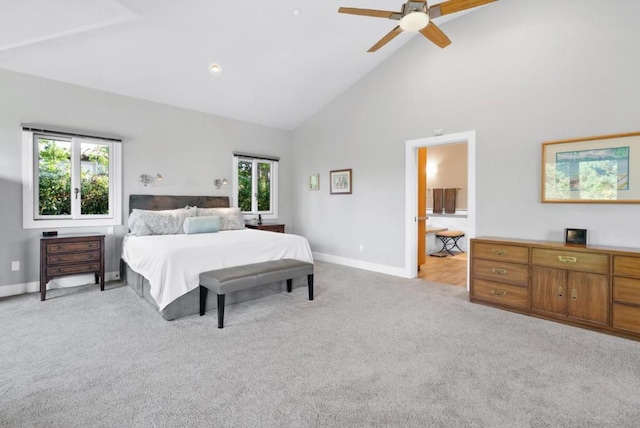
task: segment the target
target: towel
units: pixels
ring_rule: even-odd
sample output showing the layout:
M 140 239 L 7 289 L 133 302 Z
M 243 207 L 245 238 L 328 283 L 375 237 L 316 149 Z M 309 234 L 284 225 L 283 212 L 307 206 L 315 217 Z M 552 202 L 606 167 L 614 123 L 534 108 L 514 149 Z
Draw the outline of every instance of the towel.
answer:
M 435 188 L 437 189 L 432 189 L 433 199 L 433 213 L 442 213 L 443 211 L 444 189 L 440 188 Z
M 444 190 L 444 212 L 450 214 L 454 214 L 456 210 L 456 204 L 457 188 L 448 188 Z

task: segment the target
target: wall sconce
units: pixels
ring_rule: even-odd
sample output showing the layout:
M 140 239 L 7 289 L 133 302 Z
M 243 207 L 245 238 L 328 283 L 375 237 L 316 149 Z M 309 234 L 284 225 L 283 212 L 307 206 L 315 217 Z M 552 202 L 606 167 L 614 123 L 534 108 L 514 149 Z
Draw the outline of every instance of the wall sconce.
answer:
M 227 179 L 225 178 L 221 179 L 215 179 L 214 182 L 216 189 L 220 189 L 222 185 L 227 185 L 228 183 Z
M 160 181 L 164 180 L 162 175 L 158 173 L 155 177 L 150 176 L 146 174 L 143 174 L 139 176 L 139 181 L 143 183 L 144 186 L 146 186 L 150 183 L 154 181 Z

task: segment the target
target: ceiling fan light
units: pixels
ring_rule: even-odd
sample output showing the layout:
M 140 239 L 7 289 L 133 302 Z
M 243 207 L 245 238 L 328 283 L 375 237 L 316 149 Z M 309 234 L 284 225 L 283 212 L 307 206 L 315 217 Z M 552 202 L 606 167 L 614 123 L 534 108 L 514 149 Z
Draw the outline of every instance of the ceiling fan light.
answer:
M 419 11 L 415 11 L 417 12 L 412 12 L 402 17 L 400 21 L 400 26 L 403 31 L 414 32 L 418 31 L 424 28 L 428 25 L 429 21 L 429 17 L 426 13 Z

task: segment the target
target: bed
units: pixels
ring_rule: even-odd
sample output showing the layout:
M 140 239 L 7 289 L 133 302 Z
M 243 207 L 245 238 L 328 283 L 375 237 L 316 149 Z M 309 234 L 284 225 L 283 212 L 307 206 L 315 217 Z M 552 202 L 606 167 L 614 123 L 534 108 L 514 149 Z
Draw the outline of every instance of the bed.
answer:
M 164 319 L 169 320 L 199 313 L 199 274 L 204 271 L 278 259 L 291 258 L 313 263 L 311 251 L 307 240 L 301 236 L 244 228 L 244 223 L 234 230 L 222 230 L 212 233 L 145 234 L 141 236 L 131 233 L 124 237 L 122 253 L 122 274 L 128 285 L 141 297 L 155 307 Z M 146 195 L 129 195 L 130 228 L 132 216 L 145 211 L 159 211 L 158 215 L 174 210 L 182 212 L 187 206 L 190 211 L 198 206 L 199 212 L 212 211 L 205 209 L 229 207 L 229 197 Z M 248 300 L 279 292 L 284 289 L 284 283 L 275 283 L 267 286 L 231 293 L 227 298 L 227 304 Z M 217 304 L 215 297 L 208 299 L 206 310 L 215 309 Z M 306 277 L 294 279 L 294 286 L 306 286 Z

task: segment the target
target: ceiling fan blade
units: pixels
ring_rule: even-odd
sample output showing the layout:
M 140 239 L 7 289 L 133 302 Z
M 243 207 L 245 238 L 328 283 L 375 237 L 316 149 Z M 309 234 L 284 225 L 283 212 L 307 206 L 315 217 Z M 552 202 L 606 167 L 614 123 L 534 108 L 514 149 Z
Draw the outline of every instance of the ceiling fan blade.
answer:
M 397 12 L 369 9 L 364 9 L 344 7 L 340 7 L 338 11 L 340 13 L 367 16 L 385 18 L 391 18 L 392 15 L 397 14 Z
M 444 48 L 452 43 L 443 31 L 432 22 L 429 22 L 429 24 L 419 32 L 422 34 L 428 39 L 438 46 Z
M 429 15 L 432 19 L 441 16 L 449 14 L 484 5 L 498 0 L 450 0 L 445 2 L 435 5 L 429 8 Z
M 376 51 L 383 46 L 393 39 L 403 31 L 399 26 L 397 26 L 387 34 L 368 50 L 368 52 L 374 52 Z

